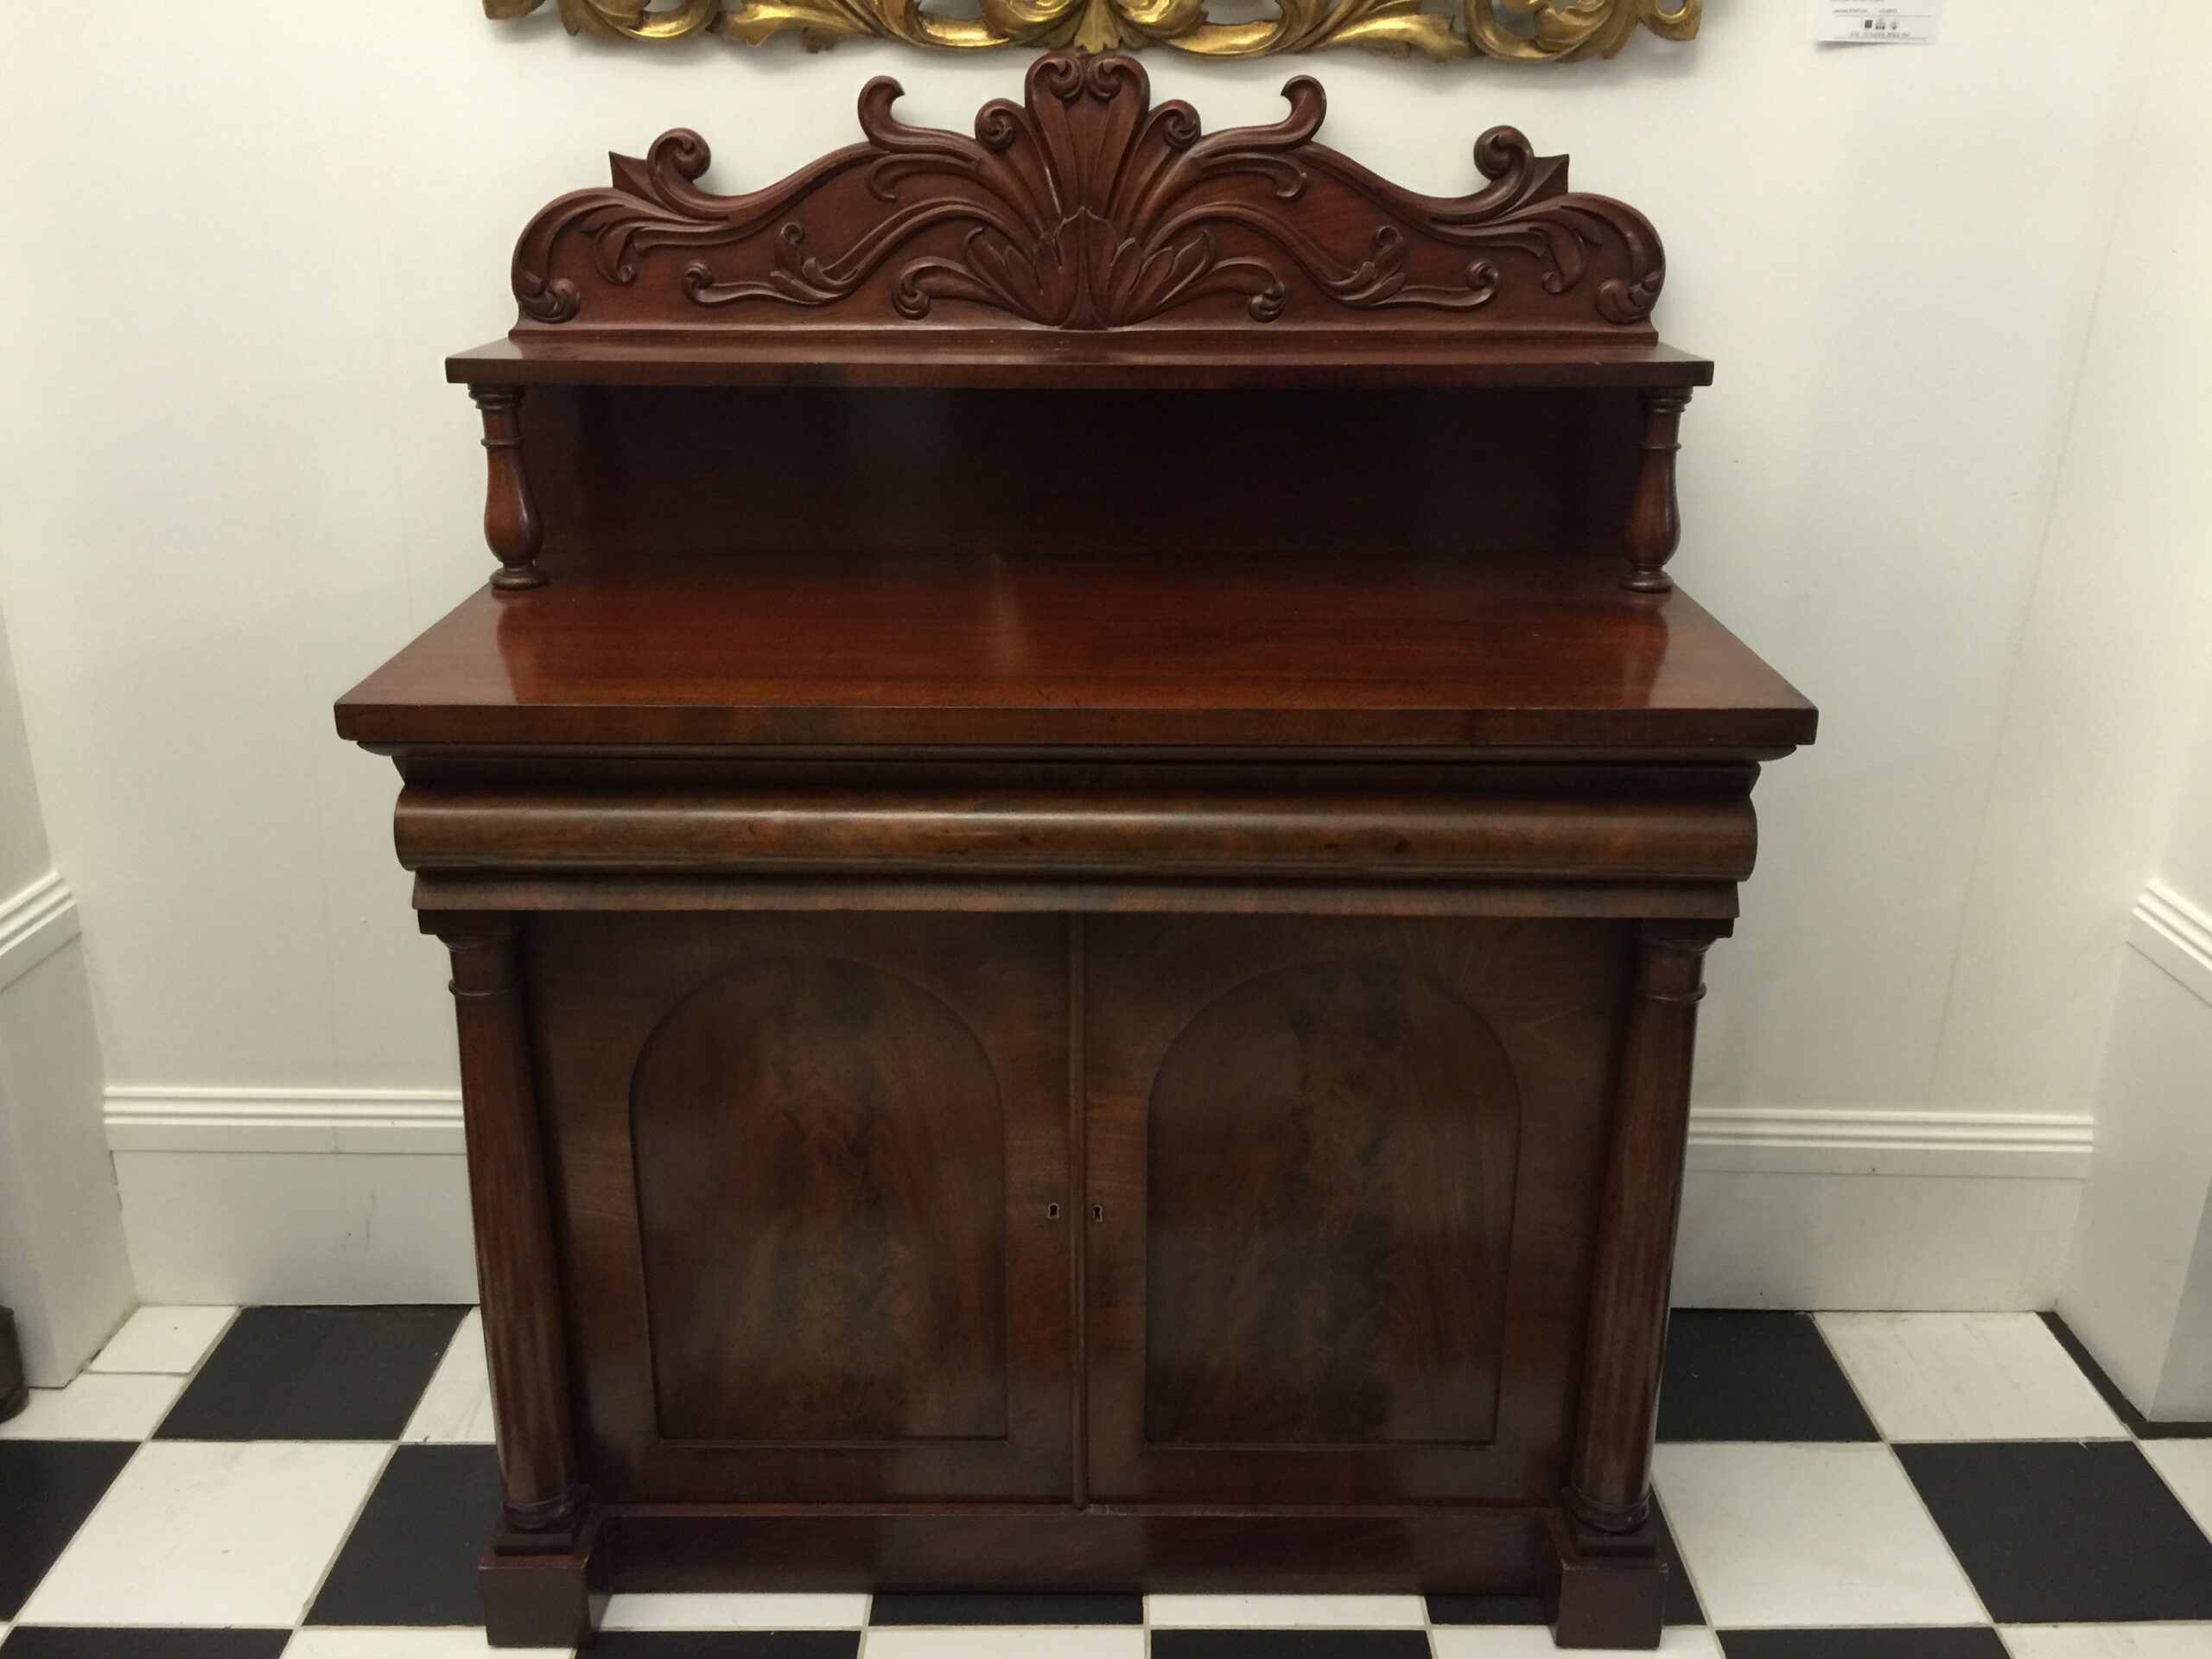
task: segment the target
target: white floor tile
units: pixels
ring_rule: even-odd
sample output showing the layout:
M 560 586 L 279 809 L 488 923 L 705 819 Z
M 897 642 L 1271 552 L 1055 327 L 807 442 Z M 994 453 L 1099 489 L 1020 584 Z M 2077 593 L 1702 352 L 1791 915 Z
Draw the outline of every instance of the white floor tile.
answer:
M 1435 1659 L 1560 1659 L 1561 1650 L 1556 1648 L 1548 1630 L 1541 1626 L 1440 1626 L 1432 1630 L 1431 1640 Z M 1663 1634 L 1657 1653 L 1664 1659 L 1721 1659 L 1722 1652 L 1716 1637 L 1707 1628 L 1670 1627 Z M 1577 1649 L 1571 1659 L 1604 1659 L 1605 1656 L 1633 1653 L 1648 1657 L 1653 1649 Z
M 1152 1628 L 1345 1628 L 1353 1629 L 1420 1628 L 1427 1621 L 1423 1599 L 1411 1595 L 1245 1595 L 1159 1594 L 1147 1597 L 1147 1619 Z
M 2202 1529 L 2212 1535 L 2212 1439 L 2145 1440 L 2139 1447 Z
M 2168 1624 L 2043 1626 L 2010 1626 L 2000 1629 L 2000 1637 L 2012 1659 L 2202 1659 L 2212 1651 L 2212 1624 Z
M 176 1625 L 287 1626 L 296 1623 L 349 1529 L 389 1453 L 384 1444 L 155 1442 L 140 1446 L 18 1615 L 18 1623 Z
M 746 1593 L 618 1593 L 610 1598 L 601 1628 L 611 1630 L 858 1630 L 866 1624 L 869 1598 L 865 1594 Z
M 238 1310 L 229 1306 L 147 1306 L 137 1309 L 90 1364 L 93 1371 L 185 1374 L 193 1372 L 227 1328 Z
M 413 1442 L 492 1444 L 495 1436 L 480 1310 L 472 1310 L 459 1327 L 403 1433 L 402 1440 Z
M 179 1376 L 113 1374 L 86 1372 L 59 1389 L 30 1389 L 28 1404 L 20 1414 L 0 1425 L 0 1439 L 142 1440 L 152 1433 L 181 1391 L 187 1379 Z
M 2027 1313 L 1821 1313 L 1815 1320 L 1884 1435 L 1892 1440 L 2126 1439 L 2126 1430 L 2040 1319 Z
M 868 1659 L 1144 1659 L 1147 1646 L 1145 1629 L 1134 1626 L 960 1628 L 884 1626 L 868 1629 L 864 1645 Z
M 1894 1455 L 1882 1444 L 1821 1446 L 1724 1443 L 1661 1445 L 1654 1459 L 1656 1486 L 1680 1549 L 1710 1619 L 1718 1627 L 1940 1624 L 1982 1622 L 1982 1609 Z
M 492 1649 L 480 1630 L 315 1629 L 298 1631 L 284 1649 L 282 1659 L 468 1659 L 497 1653 L 509 1659 L 571 1659 L 573 1649 Z

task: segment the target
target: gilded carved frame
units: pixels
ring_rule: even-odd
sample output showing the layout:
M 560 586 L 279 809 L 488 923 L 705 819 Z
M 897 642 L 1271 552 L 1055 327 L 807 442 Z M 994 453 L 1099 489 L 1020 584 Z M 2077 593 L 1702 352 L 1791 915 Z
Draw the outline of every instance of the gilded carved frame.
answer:
M 780 32 L 796 30 L 810 50 L 850 37 L 881 37 L 939 48 L 1128 49 L 1155 45 L 1216 59 L 1254 57 L 1352 45 L 1402 56 L 1417 52 L 1436 61 L 1481 57 L 1521 61 L 1567 60 L 1618 54 L 1640 26 L 1673 41 L 1697 34 L 1703 0 L 1459 0 L 1456 11 L 1427 10 L 1422 0 L 1272 0 L 1273 16 L 1237 22 L 1217 21 L 1205 0 L 975 0 L 974 16 L 926 8 L 924 0 L 554 0 L 568 30 L 603 39 L 664 41 L 710 34 L 756 45 Z M 492 19 L 517 19 L 538 10 L 546 0 L 482 0 Z

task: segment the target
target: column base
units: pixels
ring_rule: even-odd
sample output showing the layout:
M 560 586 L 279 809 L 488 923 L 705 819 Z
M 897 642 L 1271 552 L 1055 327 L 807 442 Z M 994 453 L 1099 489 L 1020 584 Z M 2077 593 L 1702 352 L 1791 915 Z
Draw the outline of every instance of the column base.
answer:
M 480 1562 L 480 1588 L 485 1611 L 486 1640 L 493 1648 L 585 1648 L 592 1643 L 608 1596 L 606 1554 L 601 1548 L 598 1516 L 588 1516 L 571 1545 L 561 1549 L 518 1548 L 496 1541 Z
M 1630 1533 L 1597 1535 L 1578 1529 L 1562 1516 L 1550 1522 L 1552 1555 L 1541 1599 L 1556 1646 L 1572 1649 L 1656 1649 L 1663 1630 L 1667 1568 L 1658 1557 L 1656 1530 L 1648 1523 Z

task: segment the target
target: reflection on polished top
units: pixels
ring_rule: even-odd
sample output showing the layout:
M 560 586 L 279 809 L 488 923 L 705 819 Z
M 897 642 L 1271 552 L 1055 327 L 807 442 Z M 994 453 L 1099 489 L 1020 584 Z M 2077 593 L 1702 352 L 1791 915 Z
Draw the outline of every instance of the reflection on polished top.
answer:
M 533 593 L 476 593 L 340 702 L 340 730 L 359 742 L 891 743 L 1492 746 L 1591 749 L 1618 745 L 1777 753 L 1813 739 L 1815 711 L 1800 695 L 1688 595 L 1624 593 L 1610 563 L 1341 556 L 1175 558 L 813 553 L 697 559 L 604 575 L 579 571 Z

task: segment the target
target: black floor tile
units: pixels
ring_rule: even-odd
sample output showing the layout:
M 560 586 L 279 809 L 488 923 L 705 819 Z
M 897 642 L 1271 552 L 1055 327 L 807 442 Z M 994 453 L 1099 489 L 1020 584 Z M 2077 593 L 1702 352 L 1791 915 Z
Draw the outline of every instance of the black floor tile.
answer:
M 2129 1431 L 2139 1439 L 2212 1438 L 2212 1421 L 2151 1422 L 2133 1407 L 2075 1334 L 2056 1313 L 2046 1313 L 2040 1315 L 2046 1325 Z
M 1430 1659 L 1431 1649 L 1427 1631 L 1415 1630 L 1154 1630 L 1150 1634 L 1150 1659 Z
M 312 1624 L 451 1626 L 482 1624 L 477 1573 L 479 1560 L 501 1521 L 497 1453 L 490 1446 L 398 1446 L 327 1578 L 306 1621 Z
M 879 1593 L 872 1600 L 868 1623 L 874 1625 L 1011 1625 L 1141 1624 L 1144 1617 L 1141 1595 L 1074 1593 L 1071 1594 L 932 1593 Z
M 1439 1594 L 1426 1597 L 1430 1623 L 1445 1625 L 1542 1625 L 1545 1622 L 1541 1603 L 1534 1596 Z
M 2212 1619 L 2212 1542 L 2197 1529 L 2138 1448 L 2131 1443 L 1981 1443 L 1902 1445 L 1897 1453 L 1991 1615 L 1999 1623 L 2106 1623 Z
M 856 1659 L 861 1635 L 857 1630 L 810 1630 L 793 1632 L 618 1632 L 601 1634 L 588 1652 L 592 1659 Z
M 1872 1441 L 1879 1436 L 1808 1314 L 1793 1313 L 1682 1311 L 1671 1317 L 1660 1402 L 1657 1438 L 1663 1441 Z
M 0 1623 L 14 1617 L 137 1448 L 134 1443 L 0 1440 Z
M 456 1306 L 409 1306 L 375 1307 L 257 1307 L 241 1312 L 157 1431 L 156 1438 L 210 1440 L 394 1440 L 400 1434 L 467 1309 Z
M 292 1636 L 289 1630 L 169 1630 L 39 1627 L 16 1629 L 0 1645 L 0 1656 L 7 1659 L 278 1659 Z
M 1738 1630 L 1722 1633 L 1719 1639 L 1726 1659 L 2006 1659 L 2006 1650 L 1995 1630 L 1986 1626 L 1925 1628 Z

